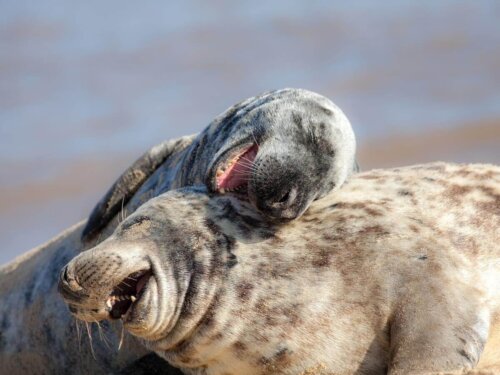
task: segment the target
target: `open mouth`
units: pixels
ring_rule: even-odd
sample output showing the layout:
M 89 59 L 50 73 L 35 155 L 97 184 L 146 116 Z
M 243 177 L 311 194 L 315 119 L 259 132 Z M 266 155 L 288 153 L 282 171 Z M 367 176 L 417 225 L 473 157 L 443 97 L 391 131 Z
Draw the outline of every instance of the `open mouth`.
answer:
M 138 303 L 146 285 L 152 275 L 151 270 L 144 270 L 142 271 L 134 272 L 128 276 L 114 288 L 106 301 L 106 305 L 108 310 L 110 319 L 120 319 L 131 309 L 132 305 Z
M 247 190 L 247 186 L 253 169 L 253 164 L 258 151 L 258 147 L 255 143 L 238 152 L 219 164 L 216 173 L 216 189 L 218 193 L 233 192 L 243 192 Z

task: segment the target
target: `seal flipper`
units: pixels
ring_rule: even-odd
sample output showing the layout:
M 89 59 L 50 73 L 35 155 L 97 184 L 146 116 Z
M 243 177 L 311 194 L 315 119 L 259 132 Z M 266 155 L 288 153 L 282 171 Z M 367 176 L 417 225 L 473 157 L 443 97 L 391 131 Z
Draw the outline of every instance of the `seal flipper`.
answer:
M 388 374 L 392 375 L 401 374 L 428 374 L 443 371 L 457 371 L 470 370 L 476 366 L 482 353 L 489 334 L 490 316 L 476 290 L 457 279 L 444 281 L 435 279 L 437 282 L 428 281 L 427 287 L 416 289 L 409 295 L 405 296 L 404 301 L 397 308 L 390 326 L 390 362 Z M 446 289 L 441 287 L 449 282 L 454 286 Z
M 113 218 L 132 197 L 142 185 L 155 171 L 159 167 L 172 155 L 177 152 L 181 151 L 191 144 L 195 136 L 193 135 L 163 142 L 153 147 L 136 160 L 115 182 L 101 200 L 97 204 L 90 215 L 82 234 L 81 238 L 84 243 L 91 241 Z

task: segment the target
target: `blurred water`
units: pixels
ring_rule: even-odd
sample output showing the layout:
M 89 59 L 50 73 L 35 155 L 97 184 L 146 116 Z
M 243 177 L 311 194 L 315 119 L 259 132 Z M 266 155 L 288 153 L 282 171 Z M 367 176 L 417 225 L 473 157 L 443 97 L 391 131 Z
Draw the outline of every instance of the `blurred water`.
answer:
M 353 124 L 369 167 L 407 161 L 425 161 L 431 155 L 452 160 L 500 162 L 500 30 L 498 25 L 500 3 L 493 1 L 458 2 L 454 1 L 360 1 L 356 2 L 304 1 L 238 2 L 221 0 L 209 2 L 192 0 L 180 2 L 145 1 L 138 3 L 111 1 L 70 2 L 56 1 L 1 1 L 0 9 L 0 264 L 47 239 L 85 215 L 122 169 L 147 148 L 161 140 L 199 131 L 218 113 L 239 100 L 266 90 L 283 87 L 304 87 L 328 96 L 344 109 Z M 399 137 L 433 137 L 433 131 L 455 132 L 471 126 L 489 136 L 467 132 L 460 148 L 445 152 L 448 146 L 439 144 L 427 152 L 416 151 L 412 159 L 395 153 L 383 160 L 368 154 L 369 146 L 388 138 L 397 143 Z

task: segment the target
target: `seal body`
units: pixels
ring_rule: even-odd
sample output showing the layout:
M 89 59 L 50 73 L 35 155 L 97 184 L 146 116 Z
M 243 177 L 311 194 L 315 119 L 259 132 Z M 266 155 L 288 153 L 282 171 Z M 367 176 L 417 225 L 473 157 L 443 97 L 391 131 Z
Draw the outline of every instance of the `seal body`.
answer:
M 379 170 L 357 174 L 339 191 L 314 202 L 303 216 L 291 222 L 270 224 L 247 203 L 232 196 L 211 196 L 194 188 L 171 191 L 151 200 L 126 219 L 106 241 L 74 258 L 61 272 L 59 288 L 74 316 L 87 321 L 121 318 L 126 329 L 172 364 L 191 374 L 421 374 L 471 370 L 500 370 L 500 198 L 500 167 L 488 165 L 461 166 L 440 163 L 390 170 Z
M 355 137 L 348 119 L 338 107 L 321 95 L 303 89 L 284 89 L 266 93 L 240 102 L 219 115 L 207 128 L 198 135 L 165 142 L 149 151 L 131 166 L 115 183 L 93 211 L 83 234 L 83 239 L 88 242 L 96 237 L 124 206 L 127 212 L 132 212 L 148 199 L 171 189 L 200 184 L 205 184 L 210 192 L 222 194 L 232 192 L 250 201 L 253 206 L 270 220 L 289 220 L 300 216 L 312 201 L 341 186 L 357 168 L 355 157 Z

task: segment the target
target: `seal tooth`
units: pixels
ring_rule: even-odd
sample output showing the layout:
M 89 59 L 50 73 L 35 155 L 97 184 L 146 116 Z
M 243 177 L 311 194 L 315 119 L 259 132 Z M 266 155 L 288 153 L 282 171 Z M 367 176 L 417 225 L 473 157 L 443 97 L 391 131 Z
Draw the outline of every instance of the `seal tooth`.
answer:
M 111 298 L 108 298 L 106 302 L 106 306 L 111 309 L 112 307 L 112 305 Z
M 224 194 L 225 193 L 225 189 L 223 188 L 221 188 L 220 191 L 221 194 Z
M 130 295 L 130 298 L 132 302 L 134 302 L 138 299 L 136 297 L 132 295 L 131 297 Z

